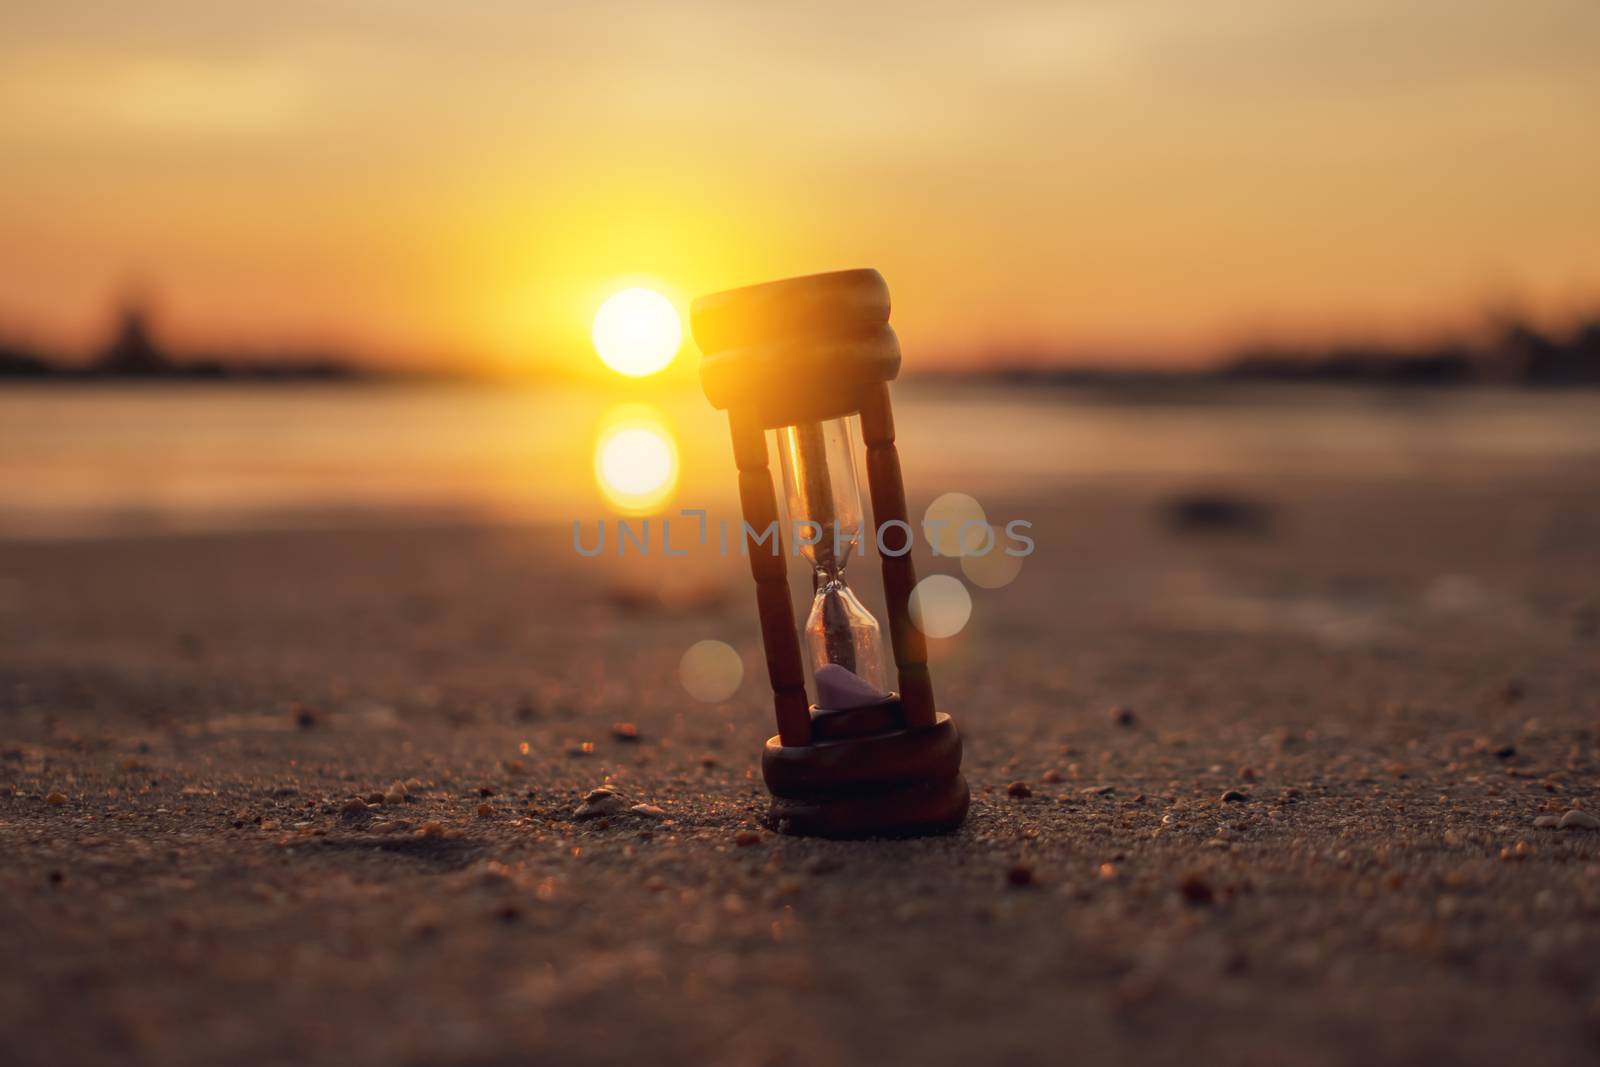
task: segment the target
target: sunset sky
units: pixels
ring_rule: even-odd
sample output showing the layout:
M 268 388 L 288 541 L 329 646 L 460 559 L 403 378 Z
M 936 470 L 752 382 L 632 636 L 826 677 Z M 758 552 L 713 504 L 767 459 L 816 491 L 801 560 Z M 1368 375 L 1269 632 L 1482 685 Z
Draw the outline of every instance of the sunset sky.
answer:
M 105 329 L 111 300 L 133 286 L 158 297 L 164 335 L 177 345 L 335 345 L 391 360 L 510 372 L 586 360 L 589 322 L 600 300 L 624 285 L 650 284 L 681 304 L 699 292 L 779 276 L 870 264 L 888 277 L 908 357 L 930 365 L 997 354 L 1194 360 L 1242 338 L 1410 334 L 1462 322 L 1499 300 L 1553 315 L 1600 302 L 1600 4 L 1592 0 L 1288 0 L 1044 3 L 481 2 L 22 3 L 0 12 L 0 334 L 84 349 Z

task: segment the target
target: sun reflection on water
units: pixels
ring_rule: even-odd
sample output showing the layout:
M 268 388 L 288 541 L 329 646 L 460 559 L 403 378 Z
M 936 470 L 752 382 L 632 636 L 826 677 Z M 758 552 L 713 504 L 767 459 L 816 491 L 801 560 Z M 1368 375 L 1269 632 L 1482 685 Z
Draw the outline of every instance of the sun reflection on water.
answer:
M 643 514 L 658 510 L 673 496 L 679 481 L 679 455 L 675 436 L 657 410 L 647 404 L 631 403 L 618 406 L 607 413 L 596 439 L 594 454 L 595 479 L 602 494 L 612 505 L 629 514 Z

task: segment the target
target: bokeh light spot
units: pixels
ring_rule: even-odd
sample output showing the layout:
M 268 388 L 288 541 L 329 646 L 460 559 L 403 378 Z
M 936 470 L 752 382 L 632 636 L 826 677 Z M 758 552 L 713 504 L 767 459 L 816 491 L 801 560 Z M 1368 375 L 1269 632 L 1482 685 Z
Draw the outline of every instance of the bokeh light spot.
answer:
M 913 623 L 927 636 L 936 639 L 954 636 L 962 631 L 970 619 L 972 608 L 971 596 L 963 583 L 957 578 L 947 575 L 931 575 L 919 581 L 909 597 L 909 609 Z
M 960 562 L 962 571 L 967 579 L 981 588 L 994 589 L 1006 586 L 1017 578 L 1023 566 L 1024 557 L 1011 555 L 1005 551 L 1009 544 L 1002 529 L 991 527 L 994 539 L 987 553 L 979 554 L 969 545 L 968 553 L 962 555 Z
M 727 700 L 736 693 L 743 679 L 743 662 L 738 652 L 726 642 L 708 639 L 695 643 L 682 656 L 679 667 L 680 680 L 691 697 L 706 703 L 715 703 Z
M 930 545 L 934 546 L 940 556 L 956 556 L 983 550 L 988 537 L 986 513 L 980 503 L 973 497 L 965 493 L 951 492 L 942 495 L 932 502 L 926 510 L 923 519 L 923 532 Z

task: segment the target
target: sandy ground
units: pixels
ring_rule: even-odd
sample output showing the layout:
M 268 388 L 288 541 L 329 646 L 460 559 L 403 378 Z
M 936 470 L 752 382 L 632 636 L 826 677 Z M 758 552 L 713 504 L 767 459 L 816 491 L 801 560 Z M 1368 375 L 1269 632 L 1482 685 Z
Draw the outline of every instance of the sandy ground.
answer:
M 1439 481 L 1245 485 L 1274 509 L 1268 531 L 1175 532 L 1160 517 L 1161 486 L 1079 488 L 990 510 L 1035 518 L 1040 549 L 1013 586 L 979 593 L 968 633 L 934 648 L 935 689 L 964 729 L 974 809 L 960 833 L 921 841 L 838 843 L 752 835 L 765 802 L 755 761 L 771 723 L 757 676 L 727 705 L 696 705 L 676 681 L 679 654 L 699 637 L 732 639 L 755 665 L 754 605 L 741 561 L 693 560 L 660 598 L 642 576 L 574 559 L 563 531 L 481 529 L 288 533 L 0 547 L 0 1060 L 8 1064 L 975 1063 L 1587 1063 L 1600 1053 L 1600 830 L 1535 828 L 1536 817 L 1600 804 L 1600 471 L 1515 471 Z M 584 794 L 606 783 L 663 814 L 574 821 Z

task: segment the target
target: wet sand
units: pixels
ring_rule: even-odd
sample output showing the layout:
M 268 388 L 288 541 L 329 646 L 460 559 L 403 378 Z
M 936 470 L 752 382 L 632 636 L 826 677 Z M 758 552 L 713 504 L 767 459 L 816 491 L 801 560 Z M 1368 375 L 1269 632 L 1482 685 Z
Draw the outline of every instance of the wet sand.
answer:
M 989 510 L 1034 518 L 1039 550 L 1007 589 L 979 591 L 968 631 L 933 648 L 935 691 L 964 728 L 974 809 L 960 833 L 921 841 L 834 843 L 757 834 L 765 801 L 756 760 L 772 722 L 762 694 L 751 591 L 742 560 L 691 559 L 658 596 L 659 571 L 577 561 L 564 530 L 467 528 L 246 534 L 0 546 L 0 919 L 8 964 L 0 973 L 0 1059 L 13 1064 L 835 1063 L 1216 1062 L 1265 1064 L 1591 1062 L 1600 1046 L 1600 830 L 1535 828 L 1537 817 L 1600 804 L 1600 470 L 1544 468 L 1438 480 L 1282 480 L 1231 486 L 1269 507 L 1263 523 L 1171 526 L 1164 484 L 1067 490 Z M 698 638 L 729 639 L 746 654 L 746 685 L 728 704 L 695 704 L 677 682 L 678 656 Z M 605 783 L 661 813 L 574 820 L 585 794 Z

